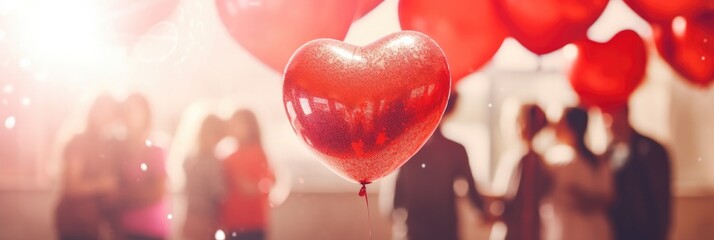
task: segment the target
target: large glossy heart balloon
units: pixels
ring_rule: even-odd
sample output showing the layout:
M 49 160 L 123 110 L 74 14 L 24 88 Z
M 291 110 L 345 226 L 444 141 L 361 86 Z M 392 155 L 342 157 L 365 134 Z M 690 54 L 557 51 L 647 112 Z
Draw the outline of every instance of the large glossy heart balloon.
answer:
M 714 80 L 714 8 L 699 11 L 686 17 L 678 17 L 671 24 L 653 25 L 653 30 L 655 43 L 660 54 L 670 65 L 674 69 L 686 79 L 697 86 L 706 87 L 710 85 Z
M 609 0 L 493 0 L 497 11 L 512 36 L 531 52 L 539 55 L 549 53 L 577 40 L 586 39 L 587 30 L 603 12 Z
M 678 16 L 687 15 L 697 10 L 705 5 L 707 1 L 712 1 L 710 0 L 623 0 L 627 5 L 640 16 L 647 21 L 652 23 L 659 22 L 667 22 Z
M 400 0 L 398 8 L 400 24 L 403 30 L 414 30 L 422 32 L 433 38 L 443 49 L 447 57 L 452 74 L 452 80 L 454 85 L 465 76 L 477 70 L 490 60 L 496 52 L 507 35 L 507 32 L 496 15 L 491 0 L 461 0 L 445 1 L 419 0 Z
M 285 66 L 293 52 L 304 43 L 317 38 L 329 38 L 341 40 L 345 37 L 350 26 L 354 19 L 358 1 L 327 0 L 215 0 L 220 18 L 232 37 L 245 49 L 262 62 L 279 72 L 283 72 Z
M 375 181 L 397 169 L 419 150 L 438 125 L 450 94 L 450 74 L 444 53 L 435 42 L 422 33 L 404 31 L 389 35 L 367 46 L 360 47 L 329 39 L 322 39 L 309 42 L 296 51 L 286 68 L 284 77 L 283 98 L 286 112 L 295 132 L 321 159 L 324 164 L 339 175 L 351 181 L 366 184 Z
M 108 6 L 107 12 L 103 14 L 107 19 L 110 25 L 110 28 L 116 36 L 119 41 L 129 44 L 133 44 L 140 36 L 147 32 L 158 23 L 171 15 L 177 8 L 179 0 L 112 0 L 107 2 Z
M 600 43 L 587 40 L 580 41 L 576 43 L 578 54 L 570 71 L 569 77 L 570 83 L 575 92 L 579 95 L 581 104 L 588 106 L 595 106 L 605 109 L 623 106 L 643 80 L 647 61 L 647 56 L 644 42 L 638 34 L 631 30 L 625 30 L 618 33 L 606 43 Z

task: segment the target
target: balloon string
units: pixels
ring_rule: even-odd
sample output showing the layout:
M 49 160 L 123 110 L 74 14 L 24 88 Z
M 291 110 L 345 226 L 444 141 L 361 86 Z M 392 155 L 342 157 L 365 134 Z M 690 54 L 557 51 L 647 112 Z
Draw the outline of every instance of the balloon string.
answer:
M 540 55 L 538 55 L 537 67 L 536 72 L 541 73 L 543 70 L 543 57 Z
M 368 217 L 369 230 L 370 240 L 373 239 L 372 229 L 371 218 L 369 208 L 369 203 L 367 194 L 366 189 L 366 183 L 364 183 L 363 182 L 362 187 L 359 192 L 359 196 L 363 196 L 365 198 L 367 215 Z

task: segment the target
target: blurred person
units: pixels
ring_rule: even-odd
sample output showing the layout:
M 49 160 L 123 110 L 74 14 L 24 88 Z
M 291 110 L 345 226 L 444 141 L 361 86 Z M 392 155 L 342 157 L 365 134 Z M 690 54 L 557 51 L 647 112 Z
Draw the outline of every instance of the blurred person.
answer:
M 484 213 L 484 201 L 478 192 L 471 170 L 465 148 L 461 145 L 444 137 L 440 125 L 422 148 L 408 161 L 401 167 L 398 173 L 395 187 L 394 206 L 395 211 L 406 211 L 406 225 L 407 239 L 413 240 L 426 239 L 454 240 L 458 239 L 456 203 L 456 195 L 454 191 L 454 182 L 463 178 L 468 184 L 468 196 L 472 203 Z M 453 92 L 443 116 L 448 116 L 453 112 L 458 96 Z
M 526 152 L 521 159 L 512 177 L 509 188 L 509 192 L 515 193 L 510 199 L 506 199 L 503 220 L 507 227 L 506 240 L 537 240 L 541 239 L 541 221 L 540 210 L 541 202 L 550 190 L 552 179 L 549 169 L 542 156 L 534 150 L 533 143 L 534 138 L 539 131 L 547 126 L 548 122 L 544 112 L 538 105 L 530 104 L 522 107 L 520 112 L 518 121 L 521 138 L 526 148 Z
M 616 195 L 614 203 L 610 211 L 610 216 L 614 227 L 615 239 L 622 240 L 644 239 L 649 240 L 663 240 L 668 238 L 668 231 L 670 226 L 671 208 L 671 164 L 667 152 L 664 147 L 652 139 L 642 135 L 633 129 L 628 120 L 629 111 L 626 106 L 609 113 L 612 118 L 611 131 L 613 135 L 613 141 L 609 151 L 615 172 L 615 187 Z
M 151 112 L 149 103 L 145 96 L 136 93 L 129 95 L 122 105 L 122 116 L 127 129 L 126 137 L 118 163 L 118 167 L 120 179 L 120 190 L 117 194 L 121 208 L 118 214 L 118 228 L 124 239 L 133 240 L 154 240 L 167 239 L 169 234 L 168 204 L 165 194 L 167 182 L 164 154 L 162 149 L 151 144 L 147 140 L 151 131 Z
M 226 124 L 218 117 L 214 115 L 209 115 L 202 122 L 197 138 L 197 149 L 188 158 L 183 165 L 186 173 L 186 185 L 185 190 L 187 197 L 187 206 L 186 219 L 183 230 L 184 239 L 189 240 L 198 240 L 211 239 L 219 228 L 219 220 L 220 206 L 224 192 L 224 186 L 221 163 L 214 155 L 215 148 L 219 141 L 225 137 L 224 128 Z
M 105 93 L 96 98 L 89 111 L 86 127 L 83 132 L 73 137 L 66 146 L 62 158 L 64 165 L 60 198 L 55 214 L 55 223 L 57 228 L 58 240 L 70 240 L 99 239 L 103 234 L 109 225 L 107 220 L 104 216 L 105 207 L 102 203 L 104 199 L 117 189 L 117 178 L 112 169 L 112 162 L 116 155 L 116 141 L 113 134 L 113 127 L 117 119 L 118 103 L 110 96 Z
M 550 198 L 553 214 L 553 220 L 544 223 L 545 229 L 544 238 L 556 240 L 605 240 L 612 239 L 612 232 L 607 213 L 613 198 L 613 178 L 611 169 L 608 163 L 597 157 L 588 149 L 585 143 L 585 137 L 588 124 L 588 114 L 585 110 L 578 108 L 567 108 L 564 113 L 562 118 L 556 127 L 556 136 L 559 144 L 546 152 L 546 159 L 553 164 L 552 169 L 554 179 L 552 192 Z
M 225 229 L 226 234 L 230 239 L 249 240 L 265 240 L 269 222 L 269 203 L 268 194 L 275 181 L 274 173 L 269 164 L 261 143 L 261 137 L 258 122 L 253 112 L 244 109 L 236 111 L 229 121 L 228 126 L 230 133 L 237 139 L 238 147 L 236 151 L 224 160 L 223 165 L 227 193 L 222 208 L 221 226 Z

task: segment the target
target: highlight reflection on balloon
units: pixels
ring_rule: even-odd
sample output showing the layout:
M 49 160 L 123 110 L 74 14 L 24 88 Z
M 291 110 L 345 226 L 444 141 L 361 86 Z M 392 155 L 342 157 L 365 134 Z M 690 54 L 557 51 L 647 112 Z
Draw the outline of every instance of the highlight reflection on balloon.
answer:
M 283 99 L 287 115 L 297 135 L 320 156 L 323 163 L 339 175 L 349 180 L 365 184 L 379 179 L 403 165 L 424 143 L 433 132 L 439 123 L 450 93 L 450 73 L 443 53 L 433 40 L 420 33 L 407 31 L 393 34 L 364 47 L 353 46 L 339 41 L 323 39 L 307 43 L 295 53 L 287 67 L 284 78 Z

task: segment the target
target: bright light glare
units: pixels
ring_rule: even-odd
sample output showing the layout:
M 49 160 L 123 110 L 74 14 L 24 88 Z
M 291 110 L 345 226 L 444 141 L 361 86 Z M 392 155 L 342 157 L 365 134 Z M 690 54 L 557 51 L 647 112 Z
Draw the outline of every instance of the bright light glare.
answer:
M 672 22 L 672 29 L 675 35 L 679 37 L 683 36 L 685 31 L 687 27 L 687 21 L 681 16 L 676 16 Z
M 5 119 L 4 124 L 5 128 L 9 129 L 13 129 L 15 126 L 16 122 L 16 118 L 14 116 L 10 116 Z
M 46 60 L 58 60 L 62 61 L 83 59 L 89 60 L 96 56 L 101 40 L 101 30 L 100 26 L 102 21 L 99 14 L 99 8 L 95 1 L 79 0 L 72 0 L 68 1 L 41 1 L 34 6 L 34 10 L 26 12 L 27 22 L 27 32 L 33 56 Z
M 214 235 L 215 239 L 218 240 L 224 240 L 226 239 L 226 235 L 224 231 L 219 229 L 219 231 L 218 229 Z
M 572 61 L 576 59 L 578 55 L 578 49 L 575 45 L 571 43 L 572 44 L 567 44 L 563 49 L 563 53 L 566 60 Z

